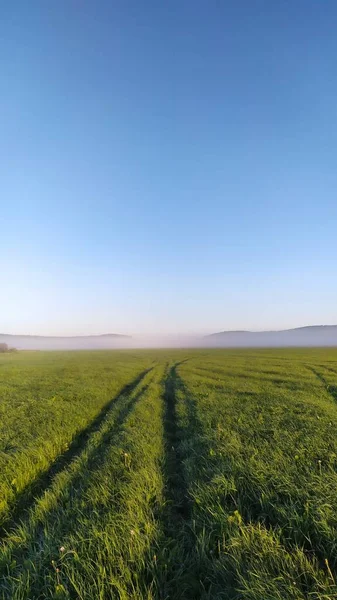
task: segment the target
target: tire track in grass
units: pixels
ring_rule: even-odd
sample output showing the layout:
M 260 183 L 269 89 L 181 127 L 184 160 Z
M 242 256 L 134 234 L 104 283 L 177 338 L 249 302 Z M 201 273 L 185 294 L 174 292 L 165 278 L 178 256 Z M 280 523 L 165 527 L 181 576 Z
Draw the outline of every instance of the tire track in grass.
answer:
M 88 479 L 88 471 L 92 475 L 100 466 L 106 452 L 123 425 L 132 411 L 137 402 L 141 399 L 148 389 L 149 384 L 145 384 L 121 409 L 112 426 L 107 429 L 103 434 L 96 445 L 89 450 L 88 456 L 84 458 L 78 469 L 74 474 L 70 474 L 65 484 L 70 492 L 70 496 L 76 496 L 78 486 L 80 485 L 83 478 Z M 35 507 L 45 494 L 52 490 L 53 480 L 50 487 L 45 488 L 41 494 L 33 500 L 29 506 L 24 509 L 17 521 L 11 523 L 14 530 L 18 526 L 29 524 L 29 520 Z M 34 524 L 29 527 L 29 537 L 37 536 L 40 525 L 44 526 L 41 519 L 34 516 Z M 61 471 L 55 475 L 55 480 L 59 476 L 65 473 L 72 463 L 70 463 Z M 14 543 L 14 551 L 19 550 L 23 543 Z M 6 537 L 4 536 L 0 543 L 0 547 L 6 545 Z M 49 518 L 48 512 L 43 514 L 43 521 Z M 8 529 L 5 534 L 10 535 L 11 531 Z M 81 453 L 73 459 L 81 458 Z M 82 450 L 84 454 L 86 450 L 85 446 Z M 153 370 L 149 369 L 147 373 Z M 53 509 L 49 512 L 53 513 Z M 56 490 L 56 497 L 58 493 Z
M 68 467 L 84 450 L 91 436 L 99 431 L 110 410 L 122 401 L 125 396 L 132 393 L 145 377 L 155 367 L 152 367 L 143 371 L 134 379 L 123 387 L 121 391 L 104 406 L 99 413 L 89 425 L 75 436 L 66 452 L 56 458 L 49 468 L 45 471 L 26 488 L 18 497 L 9 517 L 0 525 L 0 540 L 6 537 L 9 532 L 20 522 L 33 506 L 36 501 L 43 495 L 51 484 L 54 478 Z M 134 402 L 131 401 L 122 408 L 115 422 L 114 428 L 121 426 L 128 414 L 132 409 Z
M 192 394 L 179 372 L 179 362 L 168 369 L 164 385 L 164 432 L 165 448 L 164 479 L 166 483 L 164 496 L 165 505 L 161 518 L 163 525 L 163 537 L 160 544 L 161 550 L 156 546 L 153 553 L 159 553 L 161 567 L 155 580 L 156 600 L 166 600 L 171 597 L 180 600 L 194 600 L 198 598 L 211 598 L 215 588 L 219 590 L 226 583 L 226 598 L 237 598 L 240 586 L 235 567 L 225 577 L 223 571 L 223 560 L 225 555 L 222 550 L 223 534 L 221 520 L 225 519 L 227 535 L 237 543 L 256 532 L 260 531 L 275 543 L 281 558 L 289 555 L 297 566 L 298 541 L 294 538 L 289 540 L 282 530 L 277 515 L 266 515 L 261 507 L 256 506 L 239 486 L 237 496 L 225 493 L 220 501 L 222 507 L 216 518 L 217 505 L 213 505 L 213 498 L 205 496 L 206 504 L 200 503 L 199 490 L 211 489 L 214 479 L 222 470 L 222 458 L 214 449 L 214 440 L 208 437 L 198 409 L 198 401 Z M 311 548 L 304 550 L 303 560 L 307 560 L 310 569 L 325 568 L 324 559 Z M 315 582 L 308 575 L 299 578 L 298 584 L 306 598 Z M 220 490 L 213 490 L 217 498 Z
M 228 519 L 233 521 L 233 532 L 237 526 L 238 530 L 244 531 L 248 527 L 262 527 L 276 540 L 283 552 L 295 556 L 300 543 L 292 536 L 288 537 L 280 524 L 277 515 L 266 514 L 255 505 L 248 501 L 249 497 L 240 497 L 244 490 L 240 491 L 240 485 L 237 489 L 238 495 L 235 499 L 231 494 L 223 496 L 222 506 L 228 513 Z M 191 439 L 196 438 L 194 445 L 195 449 L 195 457 L 196 473 L 193 477 L 193 486 L 209 486 L 214 476 L 221 472 L 221 464 L 216 462 L 216 458 L 214 454 L 213 468 L 209 457 L 214 450 L 212 442 L 205 437 L 205 430 L 197 409 L 197 402 L 192 396 L 184 381 L 179 374 L 175 372 L 175 386 L 183 392 L 187 416 L 186 436 Z M 207 527 L 207 517 L 203 525 L 203 516 L 198 503 L 192 505 L 193 499 L 193 490 L 191 501 L 191 513 L 190 517 L 196 525 L 195 534 L 204 536 L 209 539 L 209 546 L 206 551 L 202 548 L 201 557 L 208 555 L 202 572 L 201 564 L 195 572 L 200 581 L 199 593 L 211 593 L 211 586 L 209 574 L 209 569 L 213 569 L 213 575 L 216 575 L 217 569 L 215 558 L 217 556 L 216 531 L 208 522 L 208 530 L 203 528 Z M 304 543 L 302 549 L 305 556 L 311 565 L 317 565 L 322 571 L 326 569 L 325 554 L 313 548 L 311 543 L 308 548 Z M 202 463 L 202 456 L 207 457 L 209 468 L 199 471 L 198 462 Z M 310 587 L 304 580 L 302 586 L 305 594 Z M 196 538 L 193 544 L 194 552 L 196 549 Z M 218 565 L 221 571 L 221 560 Z M 235 519 L 239 519 L 237 525 L 235 523 Z M 219 535 L 218 542 L 222 538 Z M 235 598 L 237 592 L 235 587 Z
M 186 439 L 193 434 L 196 421 L 196 416 L 193 403 L 187 403 L 187 398 L 178 398 L 178 392 L 182 390 L 181 379 L 177 370 L 187 359 L 175 363 L 167 368 L 163 384 L 164 389 L 162 394 L 164 408 L 163 415 L 164 459 L 162 468 L 164 484 L 164 503 L 162 512 L 159 518 L 162 524 L 162 538 L 150 552 L 159 553 L 158 570 L 155 579 L 154 587 L 156 600 L 167 600 L 171 598 L 182 600 L 194 600 L 201 597 L 201 591 L 204 587 L 199 575 L 199 558 L 196 547 L 196 538 L 192 520 L 193 502 L 190 492 L 190 484 L 185 462 L 189 455 L 185 445 Z M 184 418 L 180 413 L 181 408 L 185 414 Z
M 337 385 L 332 385 L 328 383 L 328 382 L 322 374 L 313 367 L 307 365 L 307 369 L 311 371 L 322 384 L 324 385 L 325 389 L 332 399 L 336 402 L 337 402 Z M 328 369 L 329 371 L 332 369 Z
M 333 367 L 328 366 L 324 364 L 320 364 L 322 365 L 318 365 L 321 367 L 336 375 L 337 375 L 337 370 L 332 368 Z
M 163 431 L 163 459 L 161 468 L 163 483 L 163 501 L 161 510 L 157 517 L 160 527 L 161 534 L 150 549 L 149 556 L 154 555 L 158 556 L 157 567 L 154 573 L 151 568 L 145 567 L 143 576 L 154 593 L 152 597 L 158 600 L 185 598 L 186 580 L 189 576 L 190 565 L 187 560 L 190 543 L 190 528 L 191 508 L 186 477 L 184 472 L 183 457 L 181 451 L 181 443 L 183 432 L 178 416 L 178 401 L 176 393 L 177 366 L 186 361 L 180 361 L 171 365 L 167 363 L 162 383 L 163 388 L 162 395 L 163 411 L 162 415 Z
M 126 398 L 117 413 L 113 412 L 102 426 L 101 431 L 90 440 L 82 455 L 54 480 L 52 485 L 31 510 L 26 521 L 2 545 L 3 554 L 0 560 L 0 580 L 3 575 L 4 600 L 12 598 L 11 591 L 20 585 L 24 590 L 29 584 L 31 598 L 40 597 L 43 574 L 50 570 L 50 562 L 58 548 L 50 549 L 55 539 L 59 548 L 72 535 L 78 530 L 78 520 L 89 519 L 97 520 L 98 513 L 104 520 L 104 515 L 111 511 L 115 512 L 122 498 L 118 497 L 119 484 L 125 485 L 125 473 L 129 474 L 129 468 L 119 470 L 120 460 L 125 463 L 118 449 L 117 460 L 116 480 L 110 504 L 97 502 L 93 509 L 90 488 L 105 466 L 110 464 L 110 451 L 119 447 L 124 438 L 128 420 L 133 417 L 134 410 L 147 394 L 156 376 L 151 374 L 143 383 Z M 26 583 L 21 577 L 23 568 L 30 570 L 32 581 L 28 572 Z M 30 563 L 25 568 L 25 562 L 30 554 Z M 14 564 L 14 570 L 9 571 L 9 566 Z M 84 535 L 90 537 L 86 527 Z M 78 597 L 72 594 L 68 597 Z
M 167 533 L 169 534 L 176 529 L 177 524 L 177 520 L 188 520 L 190 517 L 190 503 L 188 498 L 187 483 L 185 479 L 183 467 L 182 458 L 179 447 L 182 433 L 178 424 L 176 391 L 177 367 L 185 361 L 182 361 L 169 368 L 165 379 L 164 388 L 164 415 L 163 419 L 164 429 L 164 441 L 165 453 L 163 469 L 164 474 L 165 486 L 164 492 L 167 509 Z

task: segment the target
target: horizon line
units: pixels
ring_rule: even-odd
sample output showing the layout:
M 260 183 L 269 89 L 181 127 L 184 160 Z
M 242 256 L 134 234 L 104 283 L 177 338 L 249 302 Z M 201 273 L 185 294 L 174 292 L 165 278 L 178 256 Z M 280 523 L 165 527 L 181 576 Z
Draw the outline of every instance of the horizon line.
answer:
M 158 332 L 152 333 L 135 333 L 131 334 L 117 333 L 112 333 L 76 334 L 66 335 L 62 334 L 58 335 L 52 334 L 38 334 L 16 333 L 7 333 L 1 332 L 0 336 L 40 338 L 65 338 L 69 339 L 78 338 L 109 337 L 131 338 L 138 337 L 177 337 L 181 336 L 200 337 L 205 337 L 229 333 L 276 333 L 301 329 L 314 328 L 337 327 L 337 324 L 317 324 L 315 325 L 304 325 L 293 327 L 289 327 L 281 329 L 221 329 L 209 334 L 201 333 L 189 333 L 185 332 L 175 333 L 162 333 Z

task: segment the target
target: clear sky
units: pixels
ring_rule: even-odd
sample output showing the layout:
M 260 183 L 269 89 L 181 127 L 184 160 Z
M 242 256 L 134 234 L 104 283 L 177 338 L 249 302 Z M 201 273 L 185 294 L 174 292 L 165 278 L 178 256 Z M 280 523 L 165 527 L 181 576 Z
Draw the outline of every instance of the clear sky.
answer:
M 207 333 L 227 329 L 265 329 L 337 322 L 337 0 L 245 0 L 211 1 L 186 0 L 154 1 L 21 0 L 4 3 L 1 9 L 0 64 L 0 151 L 1 291 L 0 332 L 41 334 L 134 333 Z

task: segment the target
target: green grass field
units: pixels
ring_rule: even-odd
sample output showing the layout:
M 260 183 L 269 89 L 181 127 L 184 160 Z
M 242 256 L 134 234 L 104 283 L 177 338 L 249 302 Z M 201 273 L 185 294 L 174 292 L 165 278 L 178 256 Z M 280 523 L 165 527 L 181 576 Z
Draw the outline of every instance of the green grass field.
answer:
M 261 350 L 203 350 L 19 353 L 0 355 L 0 596 L 2 600 L 68 599 L 173 600 L 219 599 L 266 600 L 337 600 L 337 349 Z

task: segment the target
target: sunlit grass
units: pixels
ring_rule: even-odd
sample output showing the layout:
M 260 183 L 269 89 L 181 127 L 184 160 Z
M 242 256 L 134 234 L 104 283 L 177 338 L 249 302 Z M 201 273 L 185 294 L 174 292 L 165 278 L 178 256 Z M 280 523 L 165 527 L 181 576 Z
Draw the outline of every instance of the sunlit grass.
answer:
M 337 383 L 337 350 L 271 350 L 241 351 L 171 351 L 72 353 L 22 353 L 0 359 L 1 428 L 0 479 L 2 494 L 2 518 L 9 532 L 2 531 L 0 558 L 0 598 L 20 600 L 40 598 L 150 600 L 178 599 L 283 600 L 334 600 L 337 596 L 337 405 L 334 394 Z

